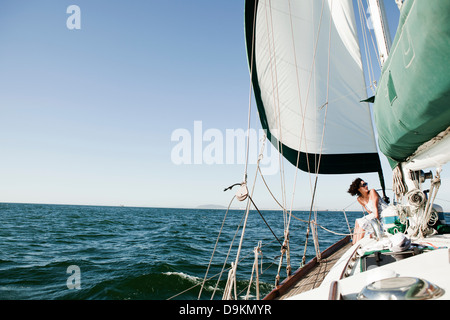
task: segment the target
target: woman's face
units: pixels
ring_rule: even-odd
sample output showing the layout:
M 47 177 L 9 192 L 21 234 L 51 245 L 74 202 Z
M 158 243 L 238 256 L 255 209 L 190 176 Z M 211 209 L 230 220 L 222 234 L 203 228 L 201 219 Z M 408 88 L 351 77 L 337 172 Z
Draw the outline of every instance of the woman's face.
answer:
M 364 191 L 364 193 L 368 191 L 368 185 L 365 181 L 361 181 L 359 189 L 358 189 L 360 193 L 363 193 Z

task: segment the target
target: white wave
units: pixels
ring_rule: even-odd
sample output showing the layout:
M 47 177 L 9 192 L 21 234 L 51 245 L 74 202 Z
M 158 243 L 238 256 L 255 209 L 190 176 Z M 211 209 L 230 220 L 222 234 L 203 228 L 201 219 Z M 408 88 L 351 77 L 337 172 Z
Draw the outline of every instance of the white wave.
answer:
M 165 272 L 162 274 L 166 275 L 170 275 L 168 276 L 174 275 L 178 276 L 184 279 L 186 279 L 192 282 L 196 283 L 200 281 L 202 281 L 202 279 L 198 277 L 189 275 L 182 272 Z

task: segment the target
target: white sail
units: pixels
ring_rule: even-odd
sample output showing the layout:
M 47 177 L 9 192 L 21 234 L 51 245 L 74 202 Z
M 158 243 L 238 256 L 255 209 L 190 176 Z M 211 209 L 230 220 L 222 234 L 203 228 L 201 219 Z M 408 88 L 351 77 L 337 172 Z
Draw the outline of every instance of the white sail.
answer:
M 305 163 L 306 157 L 317 161 L 318 155 L 322 155 L 319 173 L 341 173 L 379 171 L 379 161 L 369 107 L 359 101 L 366 98 L 366 91 L 353 7 L 351 0 L 298 1 L 280 0 L 274 1 L 260 0 L 247 2 L 246 15 L 247 44 L 249 55 L 249 62 L 253 61 L 252 73 L 256 99 L 263 127 L 268 130 L 268 136 L 288 160 L 295 165 L 300 150 L 300 169 L 316 172 L 317 168 L 305 168 L 315 164 Z M 251 22 L 255 21 L 254 30 Z M 367 166 L 361 167 L 364 162 Z

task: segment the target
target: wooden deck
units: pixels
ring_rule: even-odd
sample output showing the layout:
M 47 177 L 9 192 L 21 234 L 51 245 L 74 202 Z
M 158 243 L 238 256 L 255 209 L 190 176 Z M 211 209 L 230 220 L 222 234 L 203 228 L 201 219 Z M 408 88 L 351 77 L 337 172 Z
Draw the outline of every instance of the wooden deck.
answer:
M 315 257 L 302 268 L 298 269 L 293 275 L 285 280 L 275 289 L 264 298 L 264 300 L 282 300 L 303 292 L 319 287 L 331 268 L 352 245 L 348 236 L 324 251 L 321 254 L 322 258 L 320 262 L 317 262 L 317 258 Z

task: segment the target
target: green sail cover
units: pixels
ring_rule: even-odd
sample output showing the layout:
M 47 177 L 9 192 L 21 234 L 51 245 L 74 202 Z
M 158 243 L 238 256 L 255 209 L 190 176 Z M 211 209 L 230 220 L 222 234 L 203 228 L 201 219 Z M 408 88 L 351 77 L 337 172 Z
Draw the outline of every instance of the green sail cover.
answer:
M 450 0 L 434 0 L 430 1 L 416 0 L 407 0 L 402 7 L 398 29 L 388 59 L 384 65 L 375 98 L 374 107 L 374 118 L 378 133 L 379 148 L 387 156 L 392 168 L 412 154 L 419 146 L 450 126 L 450 110 L 449 106 L 450 90 Z

